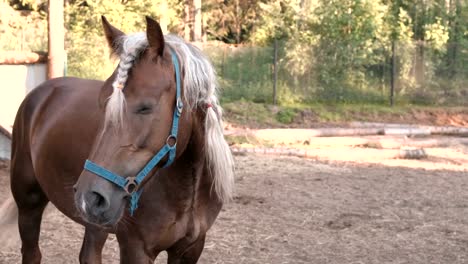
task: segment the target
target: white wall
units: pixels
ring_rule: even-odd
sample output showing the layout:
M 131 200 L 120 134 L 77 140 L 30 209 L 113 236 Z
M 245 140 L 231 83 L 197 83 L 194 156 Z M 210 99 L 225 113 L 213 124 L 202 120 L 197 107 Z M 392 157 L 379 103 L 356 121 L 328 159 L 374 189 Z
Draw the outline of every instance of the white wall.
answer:
M 4 135 L 0 133 L 0 160 L 5 159 L 10 159 L 11 147 L 11 140 Z
M 11 132 L 15 117 L 18 109 L 20 105 L 27 93 L 46 80 L 47 72 L 46 64 L 28 64 L 24 65 L 0 65 L 0 125 L 8 131 Z M 0 133 L 0 159 L 9 159 L 11 150 L 11 142 L 7 137 Z
M 46 64 L 28 64 L 26 65 L 0 65 L 0 80 L 2 80 L 0 87 L 0 125 L 10 132 L 19 106 L 26 95 L 30 91 L 46 80 L 47 69 Z

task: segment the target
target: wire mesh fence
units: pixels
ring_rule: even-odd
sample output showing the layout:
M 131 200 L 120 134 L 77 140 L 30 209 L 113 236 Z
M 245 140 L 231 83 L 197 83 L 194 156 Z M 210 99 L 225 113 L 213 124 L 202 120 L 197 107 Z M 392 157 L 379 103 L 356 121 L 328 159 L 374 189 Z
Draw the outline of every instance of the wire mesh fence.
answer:
M 223 98 L 229 100 L 237 100 L 241 98 L 258 102 L 268 102 L 272 101 L 272 91 L 274 80 L 272 75 L 273 65 L 273 47 L 259 47 L 247 45 L 238 46 L 221 44 L 203 44 L 202 48 L 215 66 L 219 77 L 219 81 L 223 91 Z
M 442 47 L 434 47 L 433 43 L 419 41 L 407 43 L 398 42 L 390 43 L 368 52 L 352 50 L 348 53 L 343 52 L 343 47 L 335 46 L 331 43 L 321 50 L 312 47 L 292 48 L 285 43 L 278 43 L 276 50 L 274 45 L 263 47 L 247 45 L 235 46 L 220 44 L 203 44 L 202 48 L 212 60 L 220 77 L 224 100 L 232 101 L 242 99 L 270 103 L 274 101 L 274 91 L 275 83 L 277 88 L 276 99 L 281 103 L 299 102 L 304 103 L 353 103 L 390 104 L 391 100 L 396 104 L 411 104 L 468 106 L 468 48 L 459 44 L 447 44 Z M 275 51 L 278 55 L 275 62 Z M 275 65 L 278 69 L 275 76 Z

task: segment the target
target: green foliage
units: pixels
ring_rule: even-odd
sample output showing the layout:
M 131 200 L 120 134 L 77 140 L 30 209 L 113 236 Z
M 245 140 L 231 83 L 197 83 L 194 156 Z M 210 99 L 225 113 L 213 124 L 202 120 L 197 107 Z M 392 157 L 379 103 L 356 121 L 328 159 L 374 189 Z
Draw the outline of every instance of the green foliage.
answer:
M 285 108 L 281 110 L 276 114 L 276 120 L 281 123 L 285 124 L 289 124 L 293 122 L 297 114 L 295 110 L 291 108 Z
M 268 44 L 272 43 L 274 39 L 279 39 L 283 40 L 291 37 L 298 31 L 298 27 L 297 23 L 301 15 L 299 14 L 300 10 L 300 1 L 294 0 L 274 0 L 272 1 L 259 3 L 260 10 L 263 14 L 252 38 L 252 41 L 257 44 Z
M 256 0 L 209 0 L 203 2 L 203 12 L 206 25 L 207 25 L 206 30 L 209 39 L 220 40 L 229 43 L 242 43 L 249 39 L 251 33 L 256 21 L 259 19 L 259 3 L 262 1 Z
M 161 1 L 146 0 L 136 1 L 104 0 L 88 0 L 84 5 L 82 1 L 76 1 L 68 6 L 66 13 L 66 23 L 68 31 L 67 38 L 68 64 L 68 71 L 69 75 L 93 79 L 104 79 L 110 76 L 115 66 L 115 61 L 109 59 L 109 51 L 108 46 L 105 40 L 101 24 L 101 15 L 105 15 L 108 20 L 116 27 L 123 31 L 128 33 L 145 30 L 145 18 L 142 14 L 157 18 L 161 16 L 160 9 Z M 169 13 L 169 28 L 173 27 L 177 20 L 174 16 L 174 10 Z M 175 0 L 173 5 L 177 6 Z
M 383 27 L 383 15 L 387 9 L 373 1 L 359 1 L 321 1 L 319 6 L 316 10 L 316 16 L 320 18 L 314 26 L 315 33 L 321 36 L 315 48 L 315 61 L 318 83 L 318 87 L 321 93 L 327 93 L 328 89 L 335 87 L 332 95 L 328 96 L 331 101 L 340 102 L 345 102 L 352 90 L 365 91 L 369 88 L 371 79 L 368 75 L 366 67 L 377 64 L 383 61 L 382 52 L 385 57 L 385 51 L 380 50 L 384 40 L 387 36 L 378 31 Z
M 258 124 L 256 123 L 265 124 L 269 124 L 276 123 L 276 121 L 271 114 L 271 111 L 268 105 L 264 104 L 257 103 L 253 103 L 243 99 L 231 102 L 223 103 L 223 109 L 226 115 L 230 116 L 232 121 L 237 123 L 248 124 Z
M 373 104 L 291 104 L 283 106 L 274 106 L 249 102 L 244 100 L 241 100 L 222 104 L 225 111 L 225 116 L 228 122 L 240 125 L 245 125 L 258 128 L 275 126 L 276 127 L 288 127 L 299 124 L 303 126 L 301 117 L 306 115 L 308 122 L 327 122 L 368 121 L 375 122 L 380 117 L 384 117 L 388 120 L 397 120 L 403 115 L 407 116 L 414 111 L 428 109 L 427 107 L 398 105 L 400 107 L 392 107 Z M 249 139 L 237 139 L 232 142 L 247 143 Z
M 215 64 L 220 80 L 224 103 L 243 99 L 260 103 L 271 103 L 273 95 L 273 42 L 278 42 L 278 67 L 277 98 L 280 105 L 304 103 L 349 104 L 364 103 L 387 104 L 392 70 L 392 54 L 395 59 L 394 76 L 397 102 L 412 104 L 466 104 L 468 97 L 466 85 L 468 73 L 468 4 L 465 0 L 255 0 L 206 0 L 202 4 L 203 26 L 206 39 L 241 44 L 234 46 L 205 44 L 203 48 Z M 161 0 L 128 1 L 124 0 L 66 0 L 65 17 L 69 75 L 95 79 L 106 79 L 115 67 L 116 61 L 109 60 L 109 51 L 102 32 L 100 16 L 104 15 L 117 27 L 126 33 L 145 30 L 144 14 L 158 19 L 164 17 L 170 32 L 181 33 L 186 25 L 193 23 L 185 18 L 185 7 L 191 1 Z M 46 22 L 47 0 L 0 0 L 0 50 L 46 50 L 47 31 Z M 395 45 L 395 54 L 392 53 L 392 41 Z
M 44 13 L 36 11 L 27 11 L 28 15 L 26 17 L 16 10 L 6 1 L 0 0 L 0 50 L 31 51 L 44 51 L 47 47 L 47 26 Z
M 273 87 L 271 67 L 273 49 L 251 46 L 249 45 L 236 47 L 223 45 L 219 46 L 213 46 L 207 45 L 202 48 L 211 59 L 220 77 L 220 84 L 222 91 L 222 98 L 232 101 L 243 99 L 259 103 L 272 101 L 272 87 Z
M 270 1 L 261 5 L 262 9 L 265 13 L 253 39 L 257 43 L 271 46 L 274 38 L 282 40 L 280 67 L 280 101 L 339 103 L 387 103 L 391 76 L 392 40 L 396 45 L 395 58 L 396 99 L 409 103 L 431 103 L 446 104 L 450 102 L 458 104 L 462 101 L 455 96 L 467 93 L 461 84 L 466 82 L 468 74 L 466 65 L 467 39 L 466 33 L 462 38 L 460 32 L 467 29 L 468 19 L 462 20 L 467 5 L 457 1 L 417 1 L 408 0 L 386 1 L 357 0 L 335 1 L 324 0 L 310 1 Z M 454 77 L 457 81 L 452 82 L 447 80 Z M 460 57 L 454 56 L 456 52 Z
M 438 18 L 435 23 L 428 25 L 426 25 L 425 30 L 425 34 L 426 38 L 432 46 L 434 50 L 438 51 L 442 51 L 446 48 L 446 44 L 449 39 L 449 33 L 448 28 L 444 25 L 442 23 L 440 18 Z

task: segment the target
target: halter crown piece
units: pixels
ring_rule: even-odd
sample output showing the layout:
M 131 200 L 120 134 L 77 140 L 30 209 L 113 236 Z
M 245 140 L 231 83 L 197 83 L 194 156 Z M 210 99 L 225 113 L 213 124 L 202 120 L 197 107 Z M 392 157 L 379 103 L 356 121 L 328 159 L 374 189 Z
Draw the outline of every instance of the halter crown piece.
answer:
M 138 208 L 138 201 L 143 190 L 139 186 L 145 178 L 166 155 L 169 155 L 164 168 L 169 166 L 174 162 L 176 154 L 177 136 L 178 131 L 179 119 L 183 109 L 183 103 L 181 97 L 181 87 L 179 63 L 178 59 L 174 51 L 171 51 L 173 65 L 174 65 L 176 81 L 176 103 L 173 118 L 171 133 L 166 140 L 166 143 L 160 151 L 153 156 L 153 157 L 136 176 L 125 178 L 106 169 L 96 164 L 89 160 L 85 161 L 84 169 L 89 171 L 117 185 L 123 189 L 129 194 L 131 195 L 130 206 L 130 214 L 133 216 L 134 211 Z

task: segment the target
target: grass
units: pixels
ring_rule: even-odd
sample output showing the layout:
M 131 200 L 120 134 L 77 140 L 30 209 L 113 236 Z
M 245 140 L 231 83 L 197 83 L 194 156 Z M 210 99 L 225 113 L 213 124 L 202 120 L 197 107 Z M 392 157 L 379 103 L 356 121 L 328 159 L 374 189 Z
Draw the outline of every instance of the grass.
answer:
M 271 106 L 264 104 L 250 102 L 243 100 L 233 102 L 225 103 L 224 102 L 223 107 L 225 112 L 225 116 L 229 122 L 240 124 L 250 124 L 255 123 L 269 125 L 275 125 L 277 122 L 272 114 Z
M 377 122 L 410 123 L 419 122 L 425 124 L 430 124 L 436 120 L 434 117 L 440 116 L 447 119 L 453 114 L 461 113 L 463 116 L 468 114 L 468 109 L 461 107 L 441 107 L 406 105 L 398 105 L 393 107 L 381 105 L 363 104 L 289 104 L 278 106 L 268 104 L 256 103 L 243 100 L 223 103 L 225 114 L 225 119 L 231 123 L 243 126 L 260 128 L 269 127 L 293 127 L 310 126 L 320 123 L 335 123 L 355 121 L 368 122 Z M 419 119 L 415 120 L 416 112 Z
M 262 140 L 252 136 L 246 135 L 229 135 L 225 136 L 225 138 L 228 143 L 231 144 L 239 146 L 257 146 L 270 147 L 274 147 L 274 143 L 266 140 Z
M 369 121 L 379 117 L 383 115 L 398 115 L 403 114 L 407 111 L 406 107 L 396 107 L 394 108 L 386 106 L 376 105 L 371 105 L 365 104 L 361 105 L 349 104 L 343 105 L 312 105 L 308 107 L 318 114 L 319 121 L 326 122 L 335 122 L 358 121 Z

